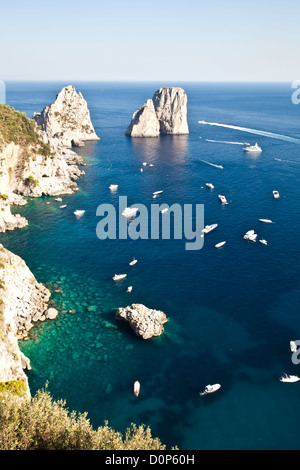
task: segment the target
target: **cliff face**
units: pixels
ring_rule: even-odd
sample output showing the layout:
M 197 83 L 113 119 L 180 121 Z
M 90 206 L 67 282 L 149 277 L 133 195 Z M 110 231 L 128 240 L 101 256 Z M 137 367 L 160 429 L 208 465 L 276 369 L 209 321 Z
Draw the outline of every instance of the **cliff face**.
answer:
M 187 97 L 185 92 L 182 88 L 176 87 L 163 87 L 156 91 L 151 100 L 147 100 L 145 104 L 138 110 L 134 113 L 131 122 L 126 131 L 125 134 L 132 137 L 157 137 L 161 134 L 189 134 L 187 119 Z
M 21 380 L 26 384 L 29 392 L 27 378 L 23 369 L 30 369 L 30 361 L 20 352 L 18 344 L 18 340 L 27 336 L 27 332 L 33 327 L 34 323 L 41 319 L 46 318 L 47 312 L 47 303 L 50 297 L 50 293 L 43 285 L 38 283 L 24 261 L 16 255 L 5 249 L 1 245 L 0 250 L 0 382 L 5 382 L 15 380 Z

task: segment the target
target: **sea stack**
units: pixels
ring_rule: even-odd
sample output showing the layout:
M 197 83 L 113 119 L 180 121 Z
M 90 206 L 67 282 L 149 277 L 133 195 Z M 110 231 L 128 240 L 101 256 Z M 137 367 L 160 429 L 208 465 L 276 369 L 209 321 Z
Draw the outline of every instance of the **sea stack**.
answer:
M 184 90 L 178 87 L 163 87 L 155 92 L 152 99 L 148 99 L 141 108 L 134 113 L 131 122 L 124 134 L 131 137 L 157 137 L 161 134 L 171 134 L 176 135 L 185 134 L 189 134 L 187 119 L 187 96 Z
M 45 107 L 42 112 L 34 114 L 34 119 L 40 128 L 45 140 L 49 142 L 52 148 L 70 148 L 73 146 L 80 146 L 84 145 L 84 141 L 95 140 L 100 140 L 96 134 L 91 120 L 89 111 L 86 100 L 82 96 L 81 92 L 77 93 L 73 86 L 68 85 L 57 94 L 56 99 L 53 103 Z

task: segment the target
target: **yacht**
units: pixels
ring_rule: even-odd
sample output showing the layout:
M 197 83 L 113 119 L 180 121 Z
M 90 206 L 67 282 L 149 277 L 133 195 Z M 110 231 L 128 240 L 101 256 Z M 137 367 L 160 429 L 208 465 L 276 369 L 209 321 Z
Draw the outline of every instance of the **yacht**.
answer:
M 132 291 L 133 287 L 131 286 L 130 286 L 127 288 L 127 292 L 130 293 Z
M 265 245 L 267 245 L 267 241 L 263 239 L 262 239 L 260 240 L 259 241 L 259 242 Z
M 293 375 L 284 374 L 280 379 L 281 382 L 296 382 L 300 380 L 299 376 Z
M 223 204 L 228 204 L 226 197 L 223 195 L 218 195 L 218 197 Z
M 79 217 L 84 215 L 85 211 L 86 210 L 77 210 L 74 212 L 75 216 Z
M 159 191 L 153 192 L 153 196 L 156 196 L 164 192 L 161 190 Z
M 255 145 L 246 147 L 243 149 L 244 151 L 249 152 L 257 153 L 262 152 L 262 150 L 257 143 Z
M 250 230 L 247 232 L 246 233 L 243 238 L 245 239 L 249 239 L 249 237 L 255 234 L 255 231 L 254 230 Z
M 220 248 L 226 244 L 226 241 L 222 241 L 224 242 L 221 242 L 215 245 L 215 248 Z
M 122 213 L 123 216 L 127 217 L 131 217 L 135 216 L 138 210 L 138 208 L 134 208 L 134 207 L 132 208 L 126 207 Z
M 118 189 L 118 185 L 114 184 L 111 184 L 109 187 L 110 190 L 113 191 L 117 191 Z
M 66 207 L 67 207 L 67 205 L 63 205 L 59 207 L 61 208 L 59 209 L 62 209 Z
M 131 266 L 132 266 L 137 263 L 138 259 L 137 261 L 134 257 L 133 260 L 128 264 Z
M 140 384 L 137 380 L 134 384 L 134 392 L 135 396 L 138 396 L 140 391 Z
M 118 281 L 123 279 L 128 275 L 126 274 L 118 274 L 120 275 L 115 274 L 113 277 L 114 282 L 115 281 Z
M 255 234 L 252 234 L 247 238 L 251 241 L 256 242 L 257 234 L 253 233 Z
M 221 388 L 221 385 L 219 384 L 215 384 L 213 385 L 207 385 L 204 389 L 204 391 L 200 393 L 200 397 L 201 396 L 208 394 L 213 393 L 215 392 Z
M 295 342 L 296 341 L 290 341 L 290 348 L 292 352 L 297 352 L 297 346 Z
M 280 197 L 279 192 L 276 190 L 274 190 L 273 193 L 273 197 L 276 199 Z
M 272 220 L 268 219 L 259 219 L 259 221 L 266 223 L 272 223 Z
M 210 225 L 206 225 L 204 229 L 201 231 L 206 234 L 207 233 L 208 233 L 213 230 L 219 225 L 217 224 L 214 224 Z
M 211 183 L 206 183 L 206 186 L 211 189 L 214 189 L 214 185 Z

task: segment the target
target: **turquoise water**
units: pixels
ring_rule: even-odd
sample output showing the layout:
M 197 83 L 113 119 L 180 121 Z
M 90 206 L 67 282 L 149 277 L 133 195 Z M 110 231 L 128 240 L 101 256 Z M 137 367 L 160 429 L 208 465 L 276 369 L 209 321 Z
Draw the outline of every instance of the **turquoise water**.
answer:
M 169 446 L 177 444 L 181 449 L 299 449 L 298 429 L 300 388 L 298 384 L 282 384 L 279 379 L 283 372 L 299 374 L 299 366 L 292 364 L 289 340 L 299 338 L 299 261 L 298 238 L 299 229 L 300 107 L 292 104 L 290 84 L 187 84 L 73 83 L 88 102 L 94 127 L 101 140 L 78 149 L 87 164 L 79 181 L 79 191 L 72 196 L 63 196 L 64 211 L 59 209 L 60 203 L 49 197 L 30 200 L 27 206 L 15 210 L 29 219 L 29 227 L 0 235 L 0 242 L 25 259 L 37 278 L 52 290 L 60 288 L 63 293 L 51 295 L 61 313 L 57 320 L 39 324 L 31 332 L 32 340 L 21 343 L 21 349 L 30 358 L 33 369 L 28 375 L 32 393 L 48 384 L 54 398 L 65 398 L 70 409 L 87 412 L 94 428 L 106 421 L 121 432 L 133 422 L 149 425 L 153 433 Z M 118 209 L 118 195 L 127 196 L 129 204 L 142 203 L 149 207 L 153 203 L 152 192 L 162 188 L 164 192 L 155 203 L 205 204 L 205 223 L 219 223 L 218 228 L 206 236 L 203 250 L 185 251 L 185 240 L 99 240 L 96 236 L 98 204 L 111 203 Z M 130 139 L 124 135 L 133 112 L 162 85 L 182 85 L 188 95 L 188 120 L 190 132 L 189 136 L 162 136 L 157 139 Z M 128 326 L 115 320 L 115 309 L 138 301 L 149 307 L 164 310 L 169 320 L 161 337 L 146 341 L 136 337 Z M 54 100 L 56 93 L 67 83 L 7 83 L 7 103 L 30 116 Z M 243 234 L 251 228 L 268 241 L 268 246 L 243 240 Z M 245 154 L 238 143 L 260 144 L 264 151 L 257 157 Z M 222 383 L 219 393 L 201 398 L 198 393 L 209 383 Z M 125 281 L 114 283 L 111 276 L 123 272 L 129 273 Z M 138 400 L 133 394 L 133 384 L 136 379 L 142 384 Z M 77 209 L 86 209 L 85 216 L 78 221 L 72 213 Z M 225 194 L 230 204 L 221 206 L 217 194 Z M 112 194 L 108 189 L 109 184 L 119 184 L 118 194 Z M 198 121 L 225 124 L 236 128 L 199 124 Z M 242 131 L 239 127 L 271 133 L 264 135 Z M 228 242 L 221 250 L 215 249 L 213 245 L 224 240 Z M 280 200 L 275 200 L 271 194 L 275 188 L 280 192 Z M 258 218 L 272 219 L 274 224 L 262 224 Z M 210 181 L 216 186 L 212 192 L 204 186 Z M 134 267 L 127 266 L 133 257 L 139 260 Z M 139 170 L 145 161 L 155 166 Z M 224 166 L 223 171 L 205 162 Z M 126 293 L 127 285 L 133 285 L 132 293 Z

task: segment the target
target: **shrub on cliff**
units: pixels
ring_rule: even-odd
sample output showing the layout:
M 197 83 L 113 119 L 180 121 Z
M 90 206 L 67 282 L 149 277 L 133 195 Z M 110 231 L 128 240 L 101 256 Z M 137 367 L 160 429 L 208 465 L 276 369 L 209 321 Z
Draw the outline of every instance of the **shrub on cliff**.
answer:
M 151 437 L 151 431 L 143 425 L 137 426 L 133 424 L 126 432 L 124 437 L 106 424 L 95 431 L 92 427 L 86 413 L 69 412 L 63 400 L 54 401 L 47 390 L 38 391 L 31 400 L 17 400 L 13 393 L 0 394 L 0 450 L 165 450 L 165 446 L 161 444 L 160 439 Z

